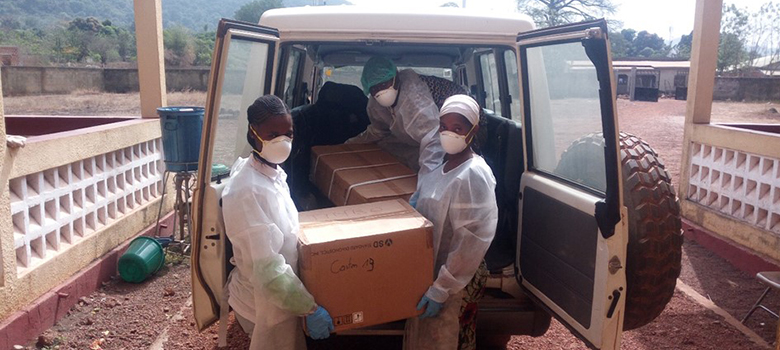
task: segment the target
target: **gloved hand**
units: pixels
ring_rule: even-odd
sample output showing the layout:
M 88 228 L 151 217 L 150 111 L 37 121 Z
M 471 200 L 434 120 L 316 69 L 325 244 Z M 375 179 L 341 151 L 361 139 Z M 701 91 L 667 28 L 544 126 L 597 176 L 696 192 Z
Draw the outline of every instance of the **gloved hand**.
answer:
M 419 196 L 419 192 L 414 192 L 412 196 L 411 196 L 409 200 L 409 204 L 414 208 L 416 208 L 417 203 Z
M 323 307 L 319 306 L 313 313 L 305 317 L 307 329 L 311 338 L 318 340 L 321 339 L 325 339 L 329 337 L 330 333 L 334 328 L 331 316 L 329 314 Z
M 429 317 L 436 317 L 440 311 L 443 306 L 443 303 L 439 303 L 430 299 L 426 296 L 423 296 L 417 306 L 417 310 L 422 310 L 423 307 L 425 307 L 425 311 L 418 318 L 423 319 Z

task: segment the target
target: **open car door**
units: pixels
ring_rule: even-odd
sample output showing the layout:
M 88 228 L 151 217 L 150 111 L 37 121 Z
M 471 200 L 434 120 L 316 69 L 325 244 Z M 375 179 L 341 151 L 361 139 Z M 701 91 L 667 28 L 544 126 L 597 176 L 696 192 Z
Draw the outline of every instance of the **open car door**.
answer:
M 517 256 L 518 280 L 524 290 L 590 346 L 597 349 L 619 349 L 621 337 L 626 286 L 625 267 L 627 239 L 626 209 L 622 207 L 620 165 L 610 52 L 605 21 L 599 20 L 527 32 L 518 36 L 519 63 L 524 113 L 524 140 L 526 167 L 521 179 L 520 219 Z M 580 153 L 594 147 L 581 147 L 583 143 L 597 143 L 598 163 Z
M 223 179 L 224 174 L 212 174 L 212 166 L 216 169 L 230 167 L 239 156 L 246 156 L 249 152 L 249 144 L 240 141 L 246 139 L 247 126 L 246 109 L 258 97 L 270 93 L 275 54 L 278 46 L 279 32 L 275 29 L 230 20 L 222 19 L 218 27 L 206 103 L 198 170 L 192 208 L 192 252 L 191 261 L 193 312 L 198 329 L 203 330 L 218 319 L 223 295 L 223 289 L 229 272 L 226 247 L 229 243 L 225 234 L 220 201 L 222 190 L 229 179 Z

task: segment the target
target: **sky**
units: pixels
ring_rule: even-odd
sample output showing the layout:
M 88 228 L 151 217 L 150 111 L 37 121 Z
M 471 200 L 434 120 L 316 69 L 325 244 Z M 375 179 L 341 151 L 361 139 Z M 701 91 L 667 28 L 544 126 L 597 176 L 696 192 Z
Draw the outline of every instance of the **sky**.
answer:
M 693 28 L 695 6 L 696 0 L 612 0 L 614 4 L 618 6 L 616 13 L 608 19 L 623 21 L 623 28 L 631 28 L 639 31 L 644 30 L 657 34 L 666 40 L 675 40 L 685 34 L 689 34 Z M 369 6 L 435 7 L 450 1 L 462 5 L 464 0 L 393 0 L 389 1 L 369 0 L 349 0 L 356 5 Z M 490 11 L 516 11 L 516 0 L 466 0 L 466 8 Z M 760 5 L 770 0 L 737 0 L 733 1 L 724 1 L 728 4 L 736 3 L 738 7 L 745 8 L 751 11 L 759 10 Z

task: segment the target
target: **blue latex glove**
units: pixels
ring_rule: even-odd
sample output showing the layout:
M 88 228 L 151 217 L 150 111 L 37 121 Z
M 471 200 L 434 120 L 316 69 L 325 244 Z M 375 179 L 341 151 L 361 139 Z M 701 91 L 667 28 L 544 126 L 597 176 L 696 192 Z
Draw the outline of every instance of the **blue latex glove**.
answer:
M 305 317 L 307 329 L 311 338 L 319 340 L 328 338 L 334 327 L 331 316 L 329 314 L 322 306 L 318 306 L 315 312 Z
M 414 208 L 416 208 L 417 203 L 419 196 L 419 192 L 414 192 L 412 196 L 411 196 L 409 200 L 409 204 Z
M 417 306 L 417 310 L 422 310 L 423 306 L 426 310 L 418 317 L 422 319 L 429 317 L 436 317 L 440 311 L 443 306 L 443 303 L 439 303 L 430 299 L 426 296 L 423 296 Z

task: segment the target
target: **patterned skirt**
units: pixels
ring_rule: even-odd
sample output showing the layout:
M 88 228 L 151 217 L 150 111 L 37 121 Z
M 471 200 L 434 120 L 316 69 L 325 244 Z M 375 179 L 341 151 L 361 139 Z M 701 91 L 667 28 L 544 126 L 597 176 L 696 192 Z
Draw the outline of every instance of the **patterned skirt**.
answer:
M 476 349 L 476 323 L 478 307 L 478 302 L 483 296 L 489 272 L 487 268 L 484 259 L 472 279 L 464 289 L 464 294 L 459 321 L 460 326 L 459 339 L 459 350 L 471 350 Z

